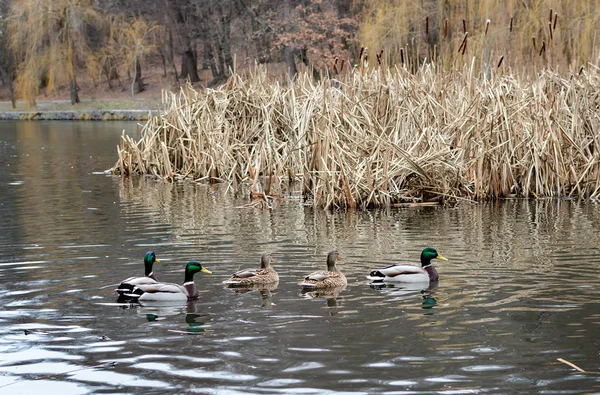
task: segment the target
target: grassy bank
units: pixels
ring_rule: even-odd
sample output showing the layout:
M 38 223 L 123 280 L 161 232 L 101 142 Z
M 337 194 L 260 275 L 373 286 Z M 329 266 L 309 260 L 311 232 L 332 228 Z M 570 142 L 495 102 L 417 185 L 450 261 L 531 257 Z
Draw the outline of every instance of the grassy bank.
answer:
M 237 188 L 246 184 L 249 193 L 273 195 L 281 193 L 282 186 L 291 180 L 301 180 L 305 198 L 322 207 L 374 207 L 404 202 L 445 201 L 459 199 L 477 200 L 513 196 L 535 197 L 564 196 L 597 197 L 600 193 L 600 114 L 600 78 L 595 72 L 564 76 L 547 71 L 532 79 L 503 75 L 476 74 L 467 69 L 445 73 L 429 68 L 413 74 L 400 70 L 385 71 L 381 69 L 348 73 L 340 80 L 324 80 L 318 84 L 306 75 L 300 75 L 295 84 L 285 85 L 269 80 L 261 70 L 247 77 L 233 76 L 226 85 L 215 90 L 197 91 L 188 88 L 177 94 L 166 93 L 164 99 L 167 111 L 147 122 L 140 141 L 124 136 L 118 150 L 119 159 L 112 170 L 116 175 L 147 174 L 173 179 L 222 180 Z
M 160 99 L 157 100 L 147 99 L 134 100 L 130 98 L 111 98 L 107 99 L 84 99 L 79 103 L 72 105 L 70 100 L 52 100 L 38 101 L 33 109 L 25 102 L 21 101 L 17 102 L 16 108 L 13 108 L 10 102 L 0 102 L 0 112 L 23 112 L 46 111 L 94 111 L 117 110 L 155 110 L 159 107 Z

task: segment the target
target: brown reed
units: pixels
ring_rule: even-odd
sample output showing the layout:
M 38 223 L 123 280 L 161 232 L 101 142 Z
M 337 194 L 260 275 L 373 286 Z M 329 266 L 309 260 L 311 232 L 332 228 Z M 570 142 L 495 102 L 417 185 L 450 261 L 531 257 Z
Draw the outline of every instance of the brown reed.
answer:
M 115 175 L 149 174 L 167 179 L 183 179 L 225 181 L 248 196 L 283 195 L 283 188 L 291 181 L 301 181 L 303 197 L 320 207 L 374 207 L 413 202 L 471 200 L 511 197 L 598 197 L 600 193 L 600 95 L 600 81 L 597 71 L 565 76 L 546 70 L 534 79 L 505 75 L 475 73 L 471 68 L 445 73 L 425 65 L 415 75 L 403 69 L 356 69 L 316 83 L 309 74 L 300 74 L 295 82 L 285 85 L 269 80 L 265 70 L 259 67 L 246 77 L 235 75 L 222 87 L 200 91 L 188 87 L 180 92 L 163 94 L 166 111 L 150 119 L 144 127 L 139 142 L 124 134 L 118 149 L 118 161 L 111 170 Z

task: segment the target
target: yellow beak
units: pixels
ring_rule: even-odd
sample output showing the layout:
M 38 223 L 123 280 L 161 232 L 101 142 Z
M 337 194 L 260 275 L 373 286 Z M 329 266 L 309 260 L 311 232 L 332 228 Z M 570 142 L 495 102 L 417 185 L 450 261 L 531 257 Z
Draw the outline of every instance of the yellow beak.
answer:
M 448 261 L 448 259 L 444 257 L 439 254 L 438 254 L 436 258 L 437 259 L 444 261 Z
M 161 261 L 159 259 L 155 259 L 155 263 L 159 263 Z
M 273 263 L 277 262 L 277 260 L 273 258 L 272 257 L 270 262 Z
M 207 269 L 206 270 L 203 266 L 201 269 L 201 273 L 202 272 L 206 274 L 212 274 L 212 272 Z

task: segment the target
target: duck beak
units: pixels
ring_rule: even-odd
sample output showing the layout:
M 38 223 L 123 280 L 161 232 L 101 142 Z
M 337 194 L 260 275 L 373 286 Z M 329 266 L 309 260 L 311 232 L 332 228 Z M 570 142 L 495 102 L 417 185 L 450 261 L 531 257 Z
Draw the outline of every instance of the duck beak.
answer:
M 337 258 L 338 261 L 343 261 L 342 257 L 338 255 Z
M 271 258 L 270 262 L 273 263 L 277 262 L 277 260 L 273 258 Z
M 203 266 L 201 269 L 201 273 L 202 272 L 206 274 L 212 274 L 212 272 L 207 269 L 206 270 Z
M 448 259 L 444 257 L 439 254 L 438 254 L 436 258 L 436 259 L 444 261 L 448 261 Z
M 155 260 L 155 263 L 160 263 L 160 261 L 157 257 Z

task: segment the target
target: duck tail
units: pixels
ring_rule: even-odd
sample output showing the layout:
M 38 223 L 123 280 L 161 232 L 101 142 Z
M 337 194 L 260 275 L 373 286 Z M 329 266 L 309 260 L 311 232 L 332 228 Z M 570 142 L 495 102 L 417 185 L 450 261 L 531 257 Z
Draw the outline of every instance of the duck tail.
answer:
M 117 289 L 114 290 L 120 295 L 118 296 L 120 296 L 133 292 L 134 288 L 134 286 L 130 284 L 127 284 L 123 283 L 119 285 Z
M 381 272 L 379 270 L 375 270 L 369 273 L 371 274 L 367 277 L 370 279 L 376 280 L 377 279 L 384 279 L 385 277 L 385 275 Z
M 118 301 L 125 302 L 137 302 L 142 294 L 144 293 L 144 291 L 137 287 L 133 286 L 131 290 L 127 292 L 121 293 L 119 294 Z

